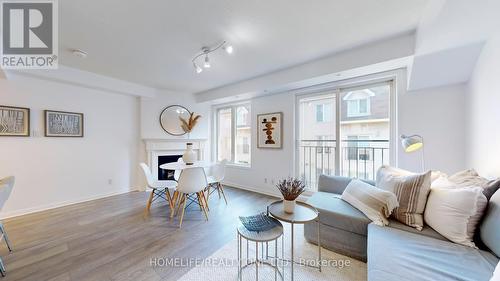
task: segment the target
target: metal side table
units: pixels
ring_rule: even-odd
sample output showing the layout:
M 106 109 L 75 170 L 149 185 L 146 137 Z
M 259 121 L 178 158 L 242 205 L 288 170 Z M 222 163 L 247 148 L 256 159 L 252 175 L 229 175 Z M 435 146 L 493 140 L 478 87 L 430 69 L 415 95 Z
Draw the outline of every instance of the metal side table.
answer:
M 277 225 L 270 230 L 259 232 L 250 231 L 240 224 L 237 229 L 238 242 L 238 280 L 242 281 L 242 270 L 252 265 L 255 265 L 256 275 L 256 280 L 258 281 L 259 275 L 259 266 L 269 266 L 274 269 L 275 277 L 275 281 L 276 281 L 279 274 L 282 281 L 284 279 L 283 274 L 284 266 L 282 262 L 282 269 L 280 272 L 278 265 L 278 240 L 281 236 L 282 250 L 282 258 L 283 256 L 283 244 L 284 246 L 283 228 L 282 224 L 276 220 Z M 249 260 L 249 241 L 255 243 L 255 260 L 251 262 Z M 242 258 L 243 253 L 242 240 L 246 239 L 246 261 L 244 266 Z M 269 243 L 274 243 L 274 251 L 273 255 L 269 256 Z M 261 246 L 261 256 L 259 260 L 259 242 Z M 265 245 L 265 256 L 264 253 L 264 243 Z M 268 259 L 272 257 L 272 260 Z
M 283 200 L 271 203 L 267 208 L 268 215 L 270 215 L 275 218 L 281 221 L 286 222 L 291 224 L 291 258 L 289 261 L 291 264 L 291 280 L 294 281 L 294 263 L 311 267 L 316 268 L 321 272 L 321 245 L 320 228 L 319 213 L 317 209 L 306 203 L 300 202 L 296 202 L 294 213 L 288 213 L 284 212 L 284 205 Z M 317 241 L 318 251 L 318 259 L 317 266 L 313 266 L 309 264 L 305 264 L 295 261 L 294 252 L 294 224 L 304 224 L 312 221 L 317 221 L 318 233 Z

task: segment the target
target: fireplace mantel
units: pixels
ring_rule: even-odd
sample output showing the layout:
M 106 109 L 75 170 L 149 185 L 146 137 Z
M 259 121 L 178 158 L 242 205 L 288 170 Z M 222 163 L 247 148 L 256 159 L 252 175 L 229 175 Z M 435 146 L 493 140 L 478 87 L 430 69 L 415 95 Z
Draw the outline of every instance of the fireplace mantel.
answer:
M 158 156 L 167 155 L 182 155 L 186 148 L 187 143 L 193 143 L 193 149 L 197 154 L 199 160 L 204 160 L 205 151 L 205 147 L 207 139 L 180 139 L 143 139 L 148 159 L 148 163 L 152 171 L 154 178 L 158 180 Z

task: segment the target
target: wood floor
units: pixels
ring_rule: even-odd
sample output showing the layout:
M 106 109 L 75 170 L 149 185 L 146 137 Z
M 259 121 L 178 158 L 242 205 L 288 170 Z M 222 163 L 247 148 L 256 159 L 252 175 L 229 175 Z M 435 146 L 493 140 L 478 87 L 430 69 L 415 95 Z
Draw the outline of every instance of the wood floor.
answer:
M 146 192 L 133 192 L 6 220 L 4 222 L 14 249 L 13 253 L 9 254 L 4 244 L 0 245 L 0 252 L 7 269 L 7 276 L 0 281 L 22 280 L 27 281 L 61 281 L 76 280 L 83 281 L 132 280 L 137 281 L 176 280 L 189 270 L 189 267 L 151 267 L 151 258 L 205 258 L 236 237 L 235 227 L 238 222 L 238 216 L 253 214 L 259 211 L 265 211 L 265 205 L 277 199 L 270 197 L 237 189 L 225 188 L 229 204 L 225 204 L 223 199 L 219 200 L 216 192 L 210 199 L 210 210 L 208 223 L 197 206 L 192 205 L 186 211 L 182 228 L 178 229 L 178 218 L 170 221 L 168 204 L 164 201 L 153 203 L 150 214 L 145 214 L 144 209 L 148 196 Z

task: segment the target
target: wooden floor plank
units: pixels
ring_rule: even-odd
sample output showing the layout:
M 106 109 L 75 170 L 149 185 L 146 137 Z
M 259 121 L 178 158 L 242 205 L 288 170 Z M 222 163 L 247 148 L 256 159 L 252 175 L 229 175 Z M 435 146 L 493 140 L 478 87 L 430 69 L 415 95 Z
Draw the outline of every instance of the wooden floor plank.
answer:
M 182 228 L 178 228 L 179 218 L 170 219 L 169 203 L 162 201 L 154 202 L 149 213 L 144 212 L 149 193 L 134 192 L 105 198 L 5 220 L 4 223 L 13 244 L 14 252 L 9 254 L 5 246 L 0 245 L 0 253 L 7 268 L 7 276 L 1 280 L 10 281 L 18 280 L 29 281 L 66 281 L 75 280 L 82 281 L 141 280 L 164 281 L 176 280 L 188 271 L 190 267 L 153 266 L 154 258 L 206 258 L 235 237 L 235 228 L 238 222 L 238 216 L 254 214 L 265 210 L 265 206 L 276 199 L 268 196 L 226 187 L 225 191 L 228 199 L 228 204 L 214 196 L 209 199 L 210 210 L 208 223 L 197 205 L 192 205 L 186 209 Z

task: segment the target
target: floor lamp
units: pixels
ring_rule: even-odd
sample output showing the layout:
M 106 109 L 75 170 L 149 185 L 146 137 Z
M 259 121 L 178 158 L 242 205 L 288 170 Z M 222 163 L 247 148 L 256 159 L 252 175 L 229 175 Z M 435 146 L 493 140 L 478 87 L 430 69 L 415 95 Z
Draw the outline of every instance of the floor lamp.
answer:
M 422 171 L 423 173 L 425 170 L 424 147 L 424 141 L 422 136 L 418 135 L 410 135 L 412 136 L 401 135 L 400 137 L 402 146 L 405 152 L 408 153 L 414 152 L 420 149 L 422 149 L 421 159 Z

